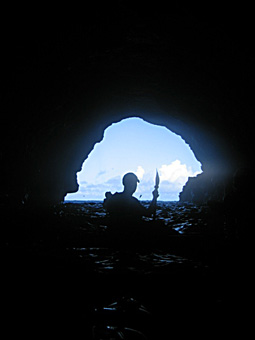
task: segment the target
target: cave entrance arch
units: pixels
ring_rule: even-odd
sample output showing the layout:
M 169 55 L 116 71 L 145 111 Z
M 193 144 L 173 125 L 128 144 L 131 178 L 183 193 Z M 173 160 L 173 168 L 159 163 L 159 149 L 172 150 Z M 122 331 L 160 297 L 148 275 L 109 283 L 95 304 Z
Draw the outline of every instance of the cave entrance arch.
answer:
M 125 118 L 111 125 L 104 130 L 104 136 L 101 142 L 95 144 L 93 149 L 83 163 L 81 171 L 77 172 L 77 179 L 79 187 L 78 191 L 74 193 L 70 193 L 65 196 L 65 201 L 103 200 L 105 191 L 117 192 L 122 190 L 121 179 L 124 174 L 131 171 L 137 174 L 140 181 L 138 188 L 135 194 L 136 197 L 145 200 L 150 200 L 153 188 L 156 169 L 158 169 L 161 180 L 160 189 L 160 200 L 167 201 L 177 201 L 181 192 L 189 177 L 195 177 L 202 172 L 201 168 L 201 164 L 196 158 L 189 145 L 185 142 L 183 138 L 170 130 L 166 127 L 151 123 L 136 116 Z

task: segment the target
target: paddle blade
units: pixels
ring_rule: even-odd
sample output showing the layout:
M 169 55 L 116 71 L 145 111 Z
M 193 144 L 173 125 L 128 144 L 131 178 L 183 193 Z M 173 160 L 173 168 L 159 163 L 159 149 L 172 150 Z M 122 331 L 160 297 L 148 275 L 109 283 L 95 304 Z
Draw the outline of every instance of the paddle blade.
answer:
M 157 169 L 156 171 L 155 185 L 155 188 L 158 188 L 159 186 L 160 180 L 159 175 Z

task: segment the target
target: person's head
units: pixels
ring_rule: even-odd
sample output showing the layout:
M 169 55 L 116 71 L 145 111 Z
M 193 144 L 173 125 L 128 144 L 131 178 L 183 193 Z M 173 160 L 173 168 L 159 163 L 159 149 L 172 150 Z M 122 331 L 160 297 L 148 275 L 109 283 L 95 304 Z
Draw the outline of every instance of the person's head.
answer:
M 135 174 L 130 172 L 130 173 L 125 174 L 123 177 L 122 182 L 124 186 L 124 191 L 127 193 L 132 195 L 136 190 L 137 186 L 137 183 L 139 183 L 139 180 Z

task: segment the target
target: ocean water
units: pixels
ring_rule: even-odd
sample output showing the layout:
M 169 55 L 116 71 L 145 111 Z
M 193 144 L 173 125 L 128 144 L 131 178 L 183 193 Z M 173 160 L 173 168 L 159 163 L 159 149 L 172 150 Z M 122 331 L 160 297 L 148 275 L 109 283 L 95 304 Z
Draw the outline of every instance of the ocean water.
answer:
M 24 326 L 29 319 L 41 329 L 50 322 L 57 326 L 57 332 L 69 326 L 73 338 L 76 330 L 80 330 L 86 339 L 118 339 L 116 330 L 135 329 L 146 334 L 147 339 L 159 339 L 168 338 L 172 331 L 190 333 L 190 327 L 200 327 L 205 321 L 210 329 L 215 326 L 215 315 L 219 316 L 219 310 L 228 308 L 233 295 L 224 295 L 232 281 L 226 268 L 226 260 L 222 261 L 222 241 L 224 237 L 224 220 L 218 209 L 216 214 L 212 207 L 178 202 L 158 202 L 156 221 L 144 218 L 145 229 L 140 239 L 134 244 L 121 240 L 110 232 L 107 222 L 107 216 L 102 202 L 90 201 L 86 202 L 67 202 L 56 205 L 50 213 L 16 216 L 1 249 L 6 259 L 4 273 L 8 294 L 4 308 L 13 316 L 13 310 Z M 144 320 L 139 305 L 144 305 L 149 312 Z M 28 314 L 24 315 L 23 306 L 27 306 Z M 126 313 L 128 305 L 131 314 Z M 146 206 L 150 202 L 141 202 Z M 97 332 L 93 338 L 92 331 Z M 110 330 L 114 333 L 109 337 Z
M 208 224 L 208 205 L 199 205 L 188 203 L 183 203 L 176 201 L 158 201 L 157 206 L 156 221 L 162 221 L 167 228 L 180 234 L 202 233 L 206 232 Z M 75 221 L 75 218 L 83 218 L 96 226 L 100 222 L 104 222 L 103 220 L 107 215 L 105 210 L 104 210 L 102 201 L 67 201 L 57 207 L 58 213 L 61 214 L 67 218 L 72 216 Z M 150 203 L 149 201 L 140 201 L 147 208 Z M 150 218 L 144 218 L 145 222 L 151 220 Z
M 142 237 L 134 247 L 131 242 L 115 243 L 114 235 L 108 234 L 107 217 L 102 202 L 94 201 L 88 202 L 66 202 L 56 207 L 56 214 L 66 232 L 63 253 L 64 261 L 79 280 L 79 284 L 75 286 L 75 290 L 94 306 L 107 310 L 111 309 L 111 303 L 121 304 L 122 299 L 133 299 L 141 303 L 152 312 L 153 320 L 151 324 L 154 334 L 153 339 L 160 338 L 160 333 L 169 332 L 169 326 L 179 332 L 185 331 L 188 324 L 198 325 L 204 317 L 206 322 L 210 319 L 209 315 L 217 309 L 223 298 L 221 281 L 225 275 L 218 265 L 220 256 L 220 246 L 223 235 L 223 219 L 219 212 L 216 215 L 210 206 L 176 202 L 158 202 L 156 220 L 145 218 L 144 222 L 151 226 L 146 243 Z M 145 332 L 150 339 L 150 323 L 146 322 Z M 150 202 L 145 201 L 141 203 L 148 207 Z M 95 329 L 102 327 L 94 324 Z M 140 322 L 136 329 L 142 327 Z
M 203 263 L 204 259 L 204 245 L 203 240 L 210 233 L 211 225 L 211 220 L 208 206 L 176 202 L 167 202 L 159 201 L 157 204 L 157 212 L 155 221 L 151 218 L 144 218 L 145 229 L 139 239 L 127 239 L 126 236 L 117 238 L 109 230 L 107 214 L 103 207 L 103 203 L 99 201 L 74 201 L 62 203 L 55 208 L 55 213 L 58 219 L 60 239 L 62 238 L 65 248 L 64 257 L 75 259 L 85 263 L 96 271 L 104 271 L 108 272 L 122 270 L 130 270 L 142 272 L 150 272 L 174 265 L 185 268 L 188 266 L 197 267 Z M 148 206 L 150 202 L 146 201 L 142 201 L 143 206 Z M 120 237 L 121 235 L 121 225 L 120 227 Z

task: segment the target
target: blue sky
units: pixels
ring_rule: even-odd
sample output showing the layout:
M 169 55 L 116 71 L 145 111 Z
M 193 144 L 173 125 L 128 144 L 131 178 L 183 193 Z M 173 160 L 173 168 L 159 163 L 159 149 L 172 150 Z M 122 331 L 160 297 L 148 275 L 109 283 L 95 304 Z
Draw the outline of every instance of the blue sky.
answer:
M 105 130 L 102 142 L 96 144 L 86 160 L 83 164 L 81 171 L 77 173 L 77 179 L 79 186 L 78 192 L 65 195 L 65 201 L 72 200 L 103 200 L 106 191 L 114 192 L 123 190 L 122 181 L 123 175 L 127 172 L 135 172 L 140 180 L 136 193 L 133 195 L 142 200 L 151 200 L 156 171 L 157 168 L 160 176 L 159 200 L 171 201 L 178 200 L 178 195 L 189 176 L 193 177 L 202 172 L 201 165 L 196 159 L 188 144 L 183 139 L 166 128 L 151 124 L 139 118 L 128 118 L 112 125 Z

